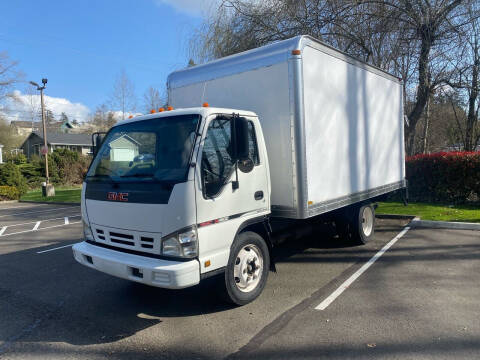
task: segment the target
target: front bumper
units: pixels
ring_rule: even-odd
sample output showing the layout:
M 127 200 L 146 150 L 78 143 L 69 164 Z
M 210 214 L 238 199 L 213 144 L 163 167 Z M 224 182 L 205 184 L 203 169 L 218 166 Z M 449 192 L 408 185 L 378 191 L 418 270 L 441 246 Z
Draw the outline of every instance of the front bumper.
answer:
M 138 282 L 157 287 L 176 289 L 184 288 L 198 284 L 200 280 L 200 265 L 197 259 L 183 262 L 157 259 L 130 254 L 104 248 L 84 242 L 73 245 L 73 250 L 74 258 L 80 263 L 89 267 L 114 276 Z

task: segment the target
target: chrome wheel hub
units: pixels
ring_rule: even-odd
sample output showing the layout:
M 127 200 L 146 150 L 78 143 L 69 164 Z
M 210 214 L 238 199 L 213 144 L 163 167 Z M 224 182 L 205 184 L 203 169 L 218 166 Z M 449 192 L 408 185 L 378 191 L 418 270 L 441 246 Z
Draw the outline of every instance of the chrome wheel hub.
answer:
M 243 292 L 249 292 L 255 289 L 259 283 L 263 272 L 263 268 L 264 264 L 262 254 L 259 248 L 254 245 L 250 244 L 243 247 L 239 252 L 235 260 L 234 271 L 234 279 L 238 289 Z
M 362 213 L 362 230 L 365 236 L 367 236 L 367 237 L 371 235 L 373 230 L 374 217 L 373 213 L 372 208 L 368 206 L 369 207 L 364 207 Z

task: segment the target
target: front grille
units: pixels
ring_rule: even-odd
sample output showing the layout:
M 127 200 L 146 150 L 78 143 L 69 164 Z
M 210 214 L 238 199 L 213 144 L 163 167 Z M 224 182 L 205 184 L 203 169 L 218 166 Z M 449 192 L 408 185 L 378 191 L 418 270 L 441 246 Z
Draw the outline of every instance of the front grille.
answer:
M 161 233 L 149 233 L 134 231 L 128 231 L 121 229 L 109 228 L 93 224 L 93 226 L 95 241 L 108 245 L 121 248 L 134 250 L 156 254 L 160 254 L 160 247 Z

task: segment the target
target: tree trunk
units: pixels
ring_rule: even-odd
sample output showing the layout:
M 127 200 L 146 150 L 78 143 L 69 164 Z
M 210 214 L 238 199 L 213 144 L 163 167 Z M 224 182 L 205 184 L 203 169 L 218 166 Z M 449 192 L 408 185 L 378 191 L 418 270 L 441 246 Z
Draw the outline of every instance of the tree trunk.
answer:
M 475 123 L 477 120 L 476 107 L 476 103 L 478 95 L 478 76 L 480 66 L 480 62 L 478 45 L 478 41 L 479 40 L 475 39 L 474 49 L 474 62 L 472 72 L 472 78 L 471 89 L 469 93 L 469 102 L 466 128 L 465 135 L 465 142 L 464 151 L 474 151 L 476 146 L 476 141 L 474 131 Z
M 428 68 L 429 62 L 429 56 L 432 44 L 431 37 L 430 39 L 431 30 L 428 30 L 429 26 L 423 26 L 421 32 L 422 39 L 421 42 L 421 48 L 419 60 L 418 85 L 415 104 L 412 110 L 408 116 L 409 124 L 406 128 L 407 150 L 408 155 L 414 155 L 414 139 L 416 131 L 416 126 L 421 116 L 431 92 L 431 84 L 430 84 Z
M 425 122 L 423 134 L 422 148 L 421 152 L 425 155 L 428 151 L 427 141 L 429 124 L 430 116 L 430 104 L 431 98 L 429 97 L 426 104 L 425 118 Z

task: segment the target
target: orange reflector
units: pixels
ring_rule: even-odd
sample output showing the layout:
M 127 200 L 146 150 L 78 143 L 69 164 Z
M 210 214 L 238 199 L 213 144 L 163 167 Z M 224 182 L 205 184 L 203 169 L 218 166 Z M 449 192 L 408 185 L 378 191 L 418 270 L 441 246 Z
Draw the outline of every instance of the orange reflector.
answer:
M 162 107 L 158 109 L 158 112 L 163 112 L 166 110 Z
M 168 106 L 167 109 L 167 111 L 169 111 L 173 110 L 173 107 L 172 106 Z
M 208 261 L 205 261 L 204 265 L 206 266 L 204 267 L 209 267 L 211 264 L 210 260 L 206 260 Z
M 150 110 L 151 115 L 152 114 L 156 113 L 155 109 L 151 109 L 153 110 Z
M 292 55 L 301 55 L 301 50 L 295 49 L 297 50 L 292 50 Z
M 133 115 L 131 115 L 128 117 L 129 119 L 133 118 Z
M 204 107 L 209 107 L 209 104 L 206 102 L 205 102 L 201 105 Z
M 313 203 L 313 201 L 308 201 L 308 205 L 312 205 Z

